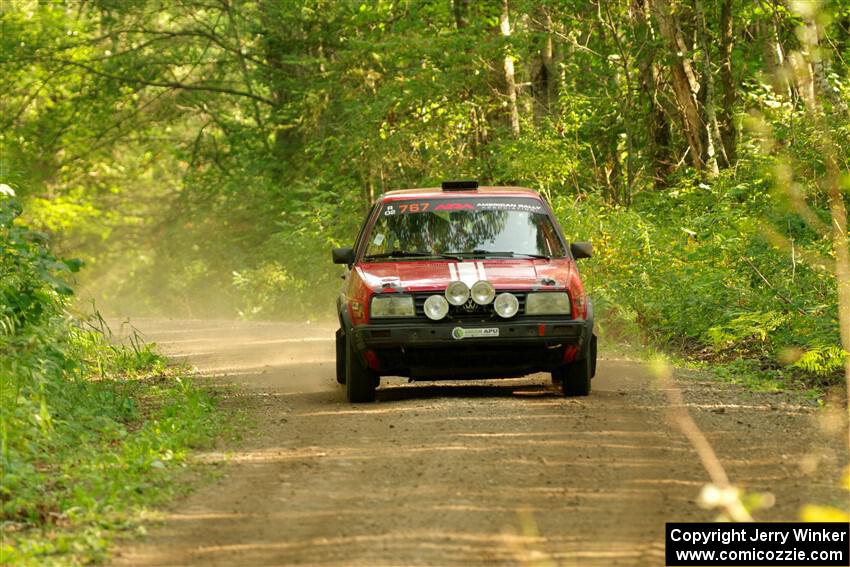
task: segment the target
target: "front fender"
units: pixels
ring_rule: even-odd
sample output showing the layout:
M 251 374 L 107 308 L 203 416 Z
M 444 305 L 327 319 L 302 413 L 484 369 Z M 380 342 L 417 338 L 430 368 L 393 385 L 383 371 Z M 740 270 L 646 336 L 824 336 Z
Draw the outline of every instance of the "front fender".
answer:
M 594 308 L 592 300 L 589 296 L 587 299 L 587 314 L 585 318 L 587 322 L 588 332 L 588 336 L 592 335 L 594 328 Z
M 346 297 L 344 293 L 341 293 L 337 299 L 337 308 L 340 327 L 344 333 L 352 328 L 352 324 L 348 307 L 346 301 Z

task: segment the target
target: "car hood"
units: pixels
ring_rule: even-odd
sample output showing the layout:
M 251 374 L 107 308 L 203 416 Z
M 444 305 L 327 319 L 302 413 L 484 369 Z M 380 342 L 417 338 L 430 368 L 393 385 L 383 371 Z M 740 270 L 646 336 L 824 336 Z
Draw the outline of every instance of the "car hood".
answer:
M 385 287 L 400 287 L 412 292 L 420 291 L 443 290 L 451 281 L 460 280 L 470 286 L 477 281 L 485 279 L 499 289 L 529 289 L 539 285 L 543 279 L 554 279 L 559 286 L 567 285 L 573 261 L 566 259 L 499 259 L 456 261 L 417 261 L 413 262 L 401 261 L 359 264 L 357 269 L 367 286 L 375 290 Z

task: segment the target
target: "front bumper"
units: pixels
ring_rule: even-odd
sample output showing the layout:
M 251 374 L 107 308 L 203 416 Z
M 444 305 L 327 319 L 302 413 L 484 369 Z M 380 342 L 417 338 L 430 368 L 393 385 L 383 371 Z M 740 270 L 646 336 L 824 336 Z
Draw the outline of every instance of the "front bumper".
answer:
M 405 376 L 416 378 L 512 377 L 543 371 L 550 371 L 582 355 L 591 332 L 590 322 L 583 320 L 536 319 L 530 320 L 473 322 L 374 322 L 348 329 L 348 338 L 365 363 L 381 374 Z M 483 332 L 489 336 L 469 336 Z

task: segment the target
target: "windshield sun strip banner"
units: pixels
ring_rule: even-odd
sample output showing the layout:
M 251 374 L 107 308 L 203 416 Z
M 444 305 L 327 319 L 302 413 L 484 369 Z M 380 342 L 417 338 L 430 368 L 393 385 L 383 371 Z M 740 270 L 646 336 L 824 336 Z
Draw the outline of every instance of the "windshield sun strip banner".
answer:
M 537 199 L 527 198 L 480 198 L 448 199 L 427 199 L 390 201 L 384 204 L 381 212 L 381 216 L 387 216 L 441 212 L 478 211 L 515 211 L 537 213 L 544 214 L 546 210 L 543 203 Z

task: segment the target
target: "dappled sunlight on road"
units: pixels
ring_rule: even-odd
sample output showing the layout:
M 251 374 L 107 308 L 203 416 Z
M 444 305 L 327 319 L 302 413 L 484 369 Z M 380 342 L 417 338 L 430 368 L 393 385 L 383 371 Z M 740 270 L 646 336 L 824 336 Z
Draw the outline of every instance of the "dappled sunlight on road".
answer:
M 315 564 L 342 566 L 516 564 L 525 561 L 549 561 L 556 565 L 659 564 L 663 555 L 663 530 L 665 521 L 703 521 L 714 516 L 694 503 L 706 478 L 686 440 L 667 421 L 662 392 L 653 389 L 642 367 L 630 361 L 602 361 L 591 397 L 571 399 L 559 395 L 546 375 L 499 381 L 406 383 L 403 379 L 388 378 L 378 391 L 378 403 L 354 406 L 345 402 L 342 388 L 335 383 L 333 357 L 332 328 L 305 331 L 289 326 L 244 329 L 245 337 L 225 324 L 198 342 L 172 332 L 168 348 L 183 349 L 208 380 L 238 383 L 218 394 L 224 405 L 249 411 L 258 421 L 239 444 L 204 453 L 200 460 L 224 471 L 222 480 L 190 497 L 146 543 L 123 550 L 118 565 L 250 565 Z M 722 398 L 708 400 L 701 394 L 686 401 L 709 426 L 708 435 L 723 442 L 723 458 L 738 481 L 755 490 L 779 490 L 797 472 L 777 448 L 781 438 L 753 438 L 743 420 L 781 416 L 782 431 L 802 431 L 807 410 L 775 402 Z M 785 495 L 780 518 L 787 519 L 798 506 Z M 286 342 L 294 334 L 316 340 Z M 214 348 L 217 333 L 223 346 Z

